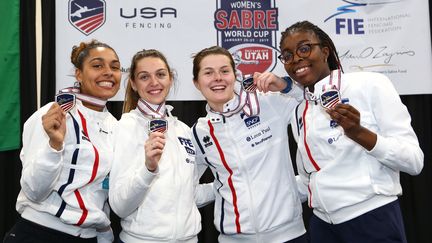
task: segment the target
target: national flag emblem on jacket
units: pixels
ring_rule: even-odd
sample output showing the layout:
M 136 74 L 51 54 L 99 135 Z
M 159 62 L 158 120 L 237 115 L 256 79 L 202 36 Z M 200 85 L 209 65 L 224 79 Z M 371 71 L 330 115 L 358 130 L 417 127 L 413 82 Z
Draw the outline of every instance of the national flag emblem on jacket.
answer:
M 69 22 L 78 30 L 85 35 L 89 35 L 95 31 L 99 28 L 105 23 L 106 10 L 106 5 L 104 0 L 69 0 L 69 9 L 68 13 L 69 17 Z

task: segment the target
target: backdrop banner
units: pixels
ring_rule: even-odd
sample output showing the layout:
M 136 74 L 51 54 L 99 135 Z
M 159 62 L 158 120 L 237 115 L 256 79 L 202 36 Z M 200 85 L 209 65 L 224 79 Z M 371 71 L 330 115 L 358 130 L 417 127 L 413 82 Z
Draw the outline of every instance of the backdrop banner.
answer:
M 20 78 L 19 72 L 20 62 L 20 53 L 19 49 L 20 45 L 19 29 L 20 17 L 19 19 L 20 1 L 18 0 L 10 0 L 6 1 L 0 1 L 0 29 L 2 33 L 0 36 L 0 73 L 2 76 L 2 87 L 0 90 L 0 122 L 1 126 L 0 133 L 0 151 L 16 149 L 20 147 Z
M 278 75 L 286 75 L 283 66 L 276 58 L 280 53 L 279 44 L 282 31 L 292 24 L 302 20 L 309 20 L 327 32 L 335 42 L 345 72 L 362 71 L 371 71 L 383 73 L 391 79 L 400 94 L 432 94 L 432 58 L 428 4 L 428 0 L 411 1 L 407 0 L 313 0 L 293 1 L 279 0 L 191 0 L 185 1 L 163 0 L 158 1 L 142 0 L 68 0 L 56 2 L 56 88 L 61 89 L 74 83 L 73 68 L 70 62 L 70 54 L 72 46 L 82 41 L 97 39 L 110 45 L 118 52 L 122 65 L 123 76 L 121 90 L 113 99 L 122 101 L 124 97 L 124 90 L 128 76 L 128 68 L 132 55 L 142 49 L 158 49 L 166 55 L 170 64 L 177 72 L 177 88 L 169 95 L 169 100 L 203 100 L 192 81 L 192 55 L 205 47 L 217 45 L 227 48 L 234 56 L 237 68 L 244 74 L 268 71 L 274 72 Z

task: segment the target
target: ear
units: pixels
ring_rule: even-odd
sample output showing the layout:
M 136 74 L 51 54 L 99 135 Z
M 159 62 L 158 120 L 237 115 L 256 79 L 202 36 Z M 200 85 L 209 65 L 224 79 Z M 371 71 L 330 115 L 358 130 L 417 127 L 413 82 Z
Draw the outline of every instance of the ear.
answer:
M 76 68 L 75 71 L 75 76 L 76 80 L 80 83 L 82 82 L 82 73 L 80 69 Z
M 200 91 L 201 91 L 201 88 L 199 83 L 197 82 L 199 81 L 193 80 L 193 82 L 196 88 Z
M 327 60 L 330 54 L 330 50 L 329 47 L 325 46 L 322 48 L 322 54 L 323 52 L 324 60 L 323 60 L 326 64 L 327 62 Z
M 132 90 L 135 92 L 137 92 L 137 88 L 135 82 L 131 79 L 129 79 L 129 81 L 131 85 Z

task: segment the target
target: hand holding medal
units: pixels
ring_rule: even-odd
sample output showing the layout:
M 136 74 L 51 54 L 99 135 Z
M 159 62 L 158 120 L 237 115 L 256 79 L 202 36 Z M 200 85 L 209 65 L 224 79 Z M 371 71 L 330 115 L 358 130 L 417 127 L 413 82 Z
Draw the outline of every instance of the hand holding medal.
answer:
M 61 150 L 63 142 L 65 137 L 66 131 L 66 115 L 64 111 L 58 103 L 54 103 L 47 112 L 47 113 L 42 116 L 42 125 L 46 133 L 49 137 L 49 143 L 52 148 L 57 150 Z
M 145 143 L 144 147 L 145 151 L 145 158 L 146 156 L 145 164 L 148 170 L 152 172 L 153 172 L 157 169 L 159 161 L 162 155 L 165 144 L 165 137 L 164 133 L 158 131 L 154 131 L 149 134 L 149 137 Z
M 330 108 L 325 110 L 335 122 L 343 128 L 345 135 L 353 139 L 363 127 L 360 124 L 360 115 L 359 111 L 352 106 L 348 104 L 339 103 Z

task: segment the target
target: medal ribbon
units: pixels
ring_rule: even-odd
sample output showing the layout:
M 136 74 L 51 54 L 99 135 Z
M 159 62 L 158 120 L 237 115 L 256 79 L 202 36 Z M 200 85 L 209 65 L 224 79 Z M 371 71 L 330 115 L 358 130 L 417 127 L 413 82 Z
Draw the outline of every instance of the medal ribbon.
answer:
M 238 104 L 235 109 L 229 111 L 221 112 L 217 112 L 213 110 L 210 108 L 211 111 L 218 114 L 222 115 L 226 117 L 230 117 L 235 114 L 239 112 L 241 110 L 243 110 L 248 117 L 256 115 L 258 115 L 260 111 L 259 101 L 258 100 L 257 93 L 256 91 L 248 93 L 241 88 L 238 95 L 236 91 L 235 93 L 238 97 Z
M 244 105 L 243 110 L 248 117 L 252 116 L 257 115 L 260 113 L 260 108 L 256 90 L 255 92 L 247 92 L 246 95 L 247 97 L 245 107 Z M 241 92 L 245 92 L 242 88 Z
M 339 69 L 335 70 L 333 70 L 330 74 L 329 80 L 329 84 L 327 84 L 323 85 L 322 90 L 323 91 L 330 89 L 334 89 L 339 90 L 341 83 L 341 70 Z M 333 83 L 334 79 L 334 73 L 337 72 L 337 84 Z
M 163 104 L 158 105 L 156 109 L 153 108 L 151 104 L 140 98 L 138 102 L 137 107 L 142 113 L 144 116 L 154 118 L 164 118 L 166 115 L 166 109 L 165 102 L 161 103 Z
M 78 88 L 73 87 L 70 87 L 62 89 L 59 92 L 60 94 L 65 93 L 71 93 L 75 95 L 77 99 L 78 99 L 84 102 L 97 106 L 102 108 L 106 106 L 107 100 L 100 99 L 93 96 L 91 96 L 83 94 L 80 93 L 80 89 Z
M 339 89 L 341 82 L 341 70 L 339 69 L 335 70 L 333 70 L 330 74 L 329 80 L 329 84 L 327 84 L 323 85 L 322 90 L 323 91 L 331 89 L 335 89 L 339 90 Z M 304 90 L 304 96 L 305 100 L 312 101 L 316 101 L 320 98 L 312 92 L 310 92 L 308 87 L 307 86 Z M 337 84 L 333 83 L 334 81 L 334 73 L 337 72 Z

